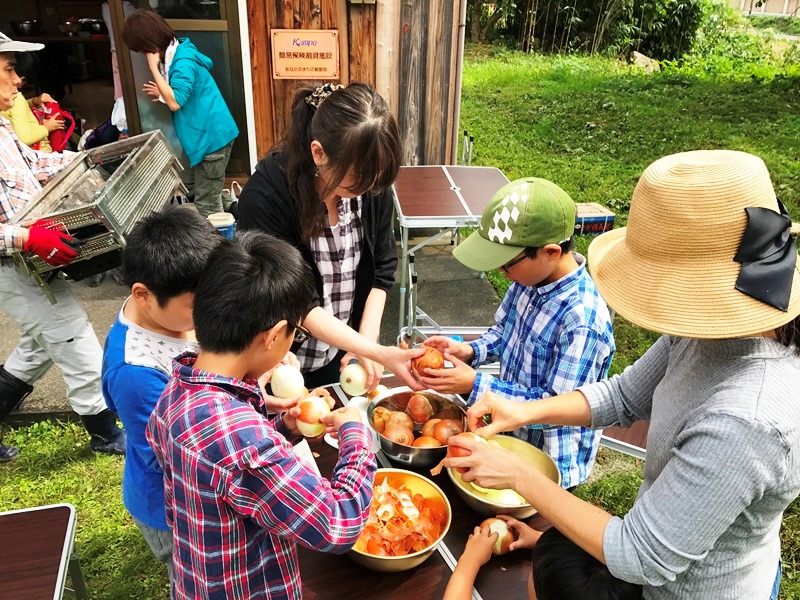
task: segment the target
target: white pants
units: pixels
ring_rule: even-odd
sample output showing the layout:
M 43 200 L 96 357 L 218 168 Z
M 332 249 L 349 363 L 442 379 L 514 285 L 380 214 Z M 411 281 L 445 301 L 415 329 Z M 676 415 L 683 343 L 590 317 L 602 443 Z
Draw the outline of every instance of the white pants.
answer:
M 18 269 L 8 257 L 0 260 L 0 306 L 17 326 L 21 332 L 19 344 L 6 359 L 4 367 L 10 374 L 32 386 L 55 364 L 59 367 L 67 387 L 67 398 L 73 411 L 79 415 L 95 415 L 107 408 L 101 390 L 102 349 L 85 313 L 65 281 L 55 277 L 49 286 L 58 303 L 52 304 L 33 279 Z

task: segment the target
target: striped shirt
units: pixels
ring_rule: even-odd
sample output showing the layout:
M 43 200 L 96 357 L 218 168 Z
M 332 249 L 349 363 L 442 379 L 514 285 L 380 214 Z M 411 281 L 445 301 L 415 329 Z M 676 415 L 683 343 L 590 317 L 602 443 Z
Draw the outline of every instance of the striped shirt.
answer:
M 355 543 L 368 517 L 376 463 L 365 426 L 349 422 L 339 430 L 339 458 L 330 481 L 317 476 L 312 468 L 296 456 L 286 436 L 291 436 L 280 416 L 269 420 L 257 382 L 236 380 L 193 369 L 197 356 L 189 351 L 175 359 L 173 375 L 147 423 L 147 438 L 164 473 L 167 522 L 173 532 L 174 591 L 176 599 L 300 599 L 302 595 L 296 544 L 326 552 L 343 553 Z
M 70 162 L 77 155 L 73 152 L 51 153 L 36 151 L 21 142 L 7 119 L 0 115 L 0 255 L 8 255 L 23 250 L 23 245 L 17 225 L 6 225 L 28 202 L 40 192 L 44 183 Z
M 362 197 L 340 199 L 337 204 L 338 224 L 333 227 L 329 224 L 324 227 L 322 235 L 310 240 L 311 249 L 323 283 L 323 295 L 321 299 L 321 307 L 344 323 L 348 323 L 352 313 L 356 287 L 356 275 L 361 257 L 363 236 L 363 228 L 361 218 Z M 338 349 L 312 337 L 297 350 L 296 354 L 303 371 L 313 371 L 325 366 L 336 356 Z
M 580 268 L 554 282 L 541 286 L 523 286 L 514 282 L 509 288 L 495 316 L 496 324 L 477 340 L 471 343 L 476 355 L 471 366 L 476 367 L 493 358 L 500 360 L 500 378 L 478 372 L 468 403 L 472 404 L 489 390 L 515 402 L 525 402 L 571 392 L 580 386 L 606 378 L 615 348 L 609 311 L 586 270 L 584 257 L 574 254 Z M 513 431 L 514 435 L 542 449 L 555 460 L 561 473 L 563 487 L 570 488 L 585 481 L 592 467 L 602 432 L 580 427 L 552 427 L 532 426 Z

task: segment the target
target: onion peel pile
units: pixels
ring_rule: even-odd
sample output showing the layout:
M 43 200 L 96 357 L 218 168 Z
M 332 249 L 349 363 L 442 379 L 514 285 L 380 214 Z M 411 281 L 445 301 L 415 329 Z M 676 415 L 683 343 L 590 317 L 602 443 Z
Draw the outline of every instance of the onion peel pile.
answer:
M 394 488 L 386 477 L 381 484 L 375 486 L 367 523 L 354 547 L 358 551 L 378 556 L 403 556 L 429 548 L 440 536 L 447 517 L 446 505 L 440 500 L 435 498 L 426 498 L 419 494 L 414 494 L 404 484 Z

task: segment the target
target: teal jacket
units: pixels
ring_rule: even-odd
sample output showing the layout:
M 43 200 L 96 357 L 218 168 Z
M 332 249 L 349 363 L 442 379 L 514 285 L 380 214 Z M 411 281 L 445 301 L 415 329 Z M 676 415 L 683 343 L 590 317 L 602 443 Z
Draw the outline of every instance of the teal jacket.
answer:
M 199 164 L 205 156 L 224 147 L 238 136 L 239 130 L 210 72 L 214 62 L 199 51 L 188 38 L 180 38 L 169 71 L 169 84 L 173 91 L 175 99 L 180 108 L 172 114 L 174 127 L 179 140 L 190 161 L 191 167 Z

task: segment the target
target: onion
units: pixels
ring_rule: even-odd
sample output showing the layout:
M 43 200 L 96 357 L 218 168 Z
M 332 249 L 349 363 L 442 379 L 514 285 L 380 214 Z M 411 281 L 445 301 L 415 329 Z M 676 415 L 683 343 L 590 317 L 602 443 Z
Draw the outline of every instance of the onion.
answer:
M 401 425 L 389 425 L 384 429 L 383 436 L 394 442 L 402 445 L 411 446 L 414 440 L 412 430 Z
M 509 528 L 507 522 L 501 519 L 495 518 L 488 518 L 481 523 L 480 528 L 488 527 L 491 533 L 498 533 L 498 538 L 492 550 L 492 555 L 501 555 L 509 552 L 511 543 L 516 539 L 513 529 Z
M 444 368 L 444 357 L 440 351 L 430 346 L 423 346 L 425 353 L 417 358 L 411 360 L 411 370 L 417 379 L 424 375 L 424 368 L 436 369 L 440 369 Z
M 415 447 L 429 448 L 432 447 L 441 447 L 441 444 L 435 438 L 428 436 L 423 435 L 418 438 L 411 444 Z
M 520 506 L 528 503 L 527 501 L 515 491 L 511 489 L 491 489 L 486 494 L 486 499 L 491 502 L 502 505 L 509 506 Z
M 463 422 L 453 419 L 443 419 L 434 426 L 433 437 L 443 445 L 447 444 L 448 439 L 452 436 L 463 432 Z
M 459 446 L 453 446 L 448 444 L 447 457 L 464 457 L 468 456 L 472 453 L 468 450 Z M 473 440 L 478 442 L 487 443 L 485 439 L 471 432 L 463 432 L 451 437 L 462 437 Z M 460 473 L 465 473 L 468 469 L 461 467 L 459 467 L 455 470 Z
M 441 419 L 435 418 L 434 419 L 430 419 L 424 423 L 421 432 L 423 436 L 433 437 L 434 432 L 434 428 L 437 423 L 441 421 Z
M 430 419 L 433 413 L 433 409 L 428 398 L 420 394 L 415 394 L 409 401 L 406 408 L 406 413 L 410 415 L 413 421 L 420 424 L 424 423 Z
M 377 406 L 373 411 L 373 425 L 378 433 L 382 433 L 385 428 L 387 419 L 390 413 L 390 412 L 387 408 L 382 406 Z
M 367 378 L 367 373 L 363 366 L 357 362 L 349 363 L 341 372 L 340 377 L 340 386 L 345 393 L 351 396 L 360 396 L 367 392 L 366 384 Z
M 391 411 L 388 416 L 386 422 L 386 428 L 396 425 L 401 426 L 413 431 L 414 425 L 413 420 L 406 413 L 399 411 Z
M 322 434 L 325 430 L 325 426 L 321 421 L 324 416 L 330 413 L 330 408 L 327 402 L 324 398 L 317 395 L 310 395 L 299 403 L 300 413 L 296 421 L 298 430 L 306 437 L 316 437 Z
M 281 365 L 275 369 L 270 381 L 273 396 L 280 398 L 291 398 L 302 395 L 304 388 L 304 382 L 303 377 L 299 369 L 291 365 Z

